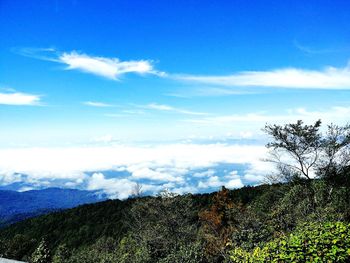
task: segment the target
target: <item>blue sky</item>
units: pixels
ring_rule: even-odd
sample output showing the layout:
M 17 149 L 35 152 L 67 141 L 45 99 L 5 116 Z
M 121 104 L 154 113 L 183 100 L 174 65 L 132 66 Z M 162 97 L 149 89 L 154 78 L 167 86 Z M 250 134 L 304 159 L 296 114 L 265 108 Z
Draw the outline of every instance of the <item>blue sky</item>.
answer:
M 350 111 L 350 12 L 348 1 L 123 1 L 32 1 L 2 0 L 0 4 L 0 148 L 4 150 L 41 147 L 74 147 L 125 144 L 133 146 L 180 143 L 211 143 L 240 139 L 262 140 L 261 129 L 266 122 L 275 123 L 291 122 L 301 118 L 310 123 L 320 118 L 326 123 L 346 124 Z M 2 171 L 17 170 L 4 163 Z

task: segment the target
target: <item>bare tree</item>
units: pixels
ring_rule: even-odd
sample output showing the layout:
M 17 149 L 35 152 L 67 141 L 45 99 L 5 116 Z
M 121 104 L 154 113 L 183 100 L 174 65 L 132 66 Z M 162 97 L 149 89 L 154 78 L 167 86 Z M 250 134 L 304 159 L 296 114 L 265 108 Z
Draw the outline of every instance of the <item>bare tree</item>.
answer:
M 132 189 L 131 194 L 132 197 L 141 197 L 143 193 L 142 189 L 142 185 L 138 182 L 136 182 Z

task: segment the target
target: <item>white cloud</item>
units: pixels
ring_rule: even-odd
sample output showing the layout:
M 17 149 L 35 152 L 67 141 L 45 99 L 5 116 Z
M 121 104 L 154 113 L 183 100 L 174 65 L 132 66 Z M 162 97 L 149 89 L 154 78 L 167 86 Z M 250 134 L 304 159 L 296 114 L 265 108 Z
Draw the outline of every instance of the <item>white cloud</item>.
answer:
M 196 187 L 192 186 L 186 186 L 182 187 L 179 187 L 171 189 L 171 193 L 172 192 L 176 194 L 181 194 L 179 195 L 190 193 L 197 193 L 198 191 L 198 189 Z
M 224 186 L 231 189 L 240 188 L 244 186 L 240 178 L 236 178 L 238 179 L 233 179 L 228 181 L 228 182 L 224 184 Z
M 132 195 L 136 185 L 136 182 L 131 180 L 127 178 L 112 178 L 106 179 L 103 173 L 95 173 L 88 179 L 88 183 L 87 190 L 101 190 L 108 194 L 110 198 L 114 198 L 123 199 L 127 198 Z M 165 189 L 165 186 L 147 184 L 143 183 L 142 185 L 142 191 L 145 191 L 155 193 Z M 177 193 L 184 192 L 187 190 L 196 190 L 188 187 L 183 188 L 177 188 L 176 191 Z
M 236 188 L 243 187 L 243 184 L 240 178 L 232 179 L 228 181 L 224 181 L 217 176 L 211 176 L 205 181 L 199 181 L 198 186 L 200 188 L 205 188 L 203 189 L 210 188 L 218 188 L 222 186 L 224 186 L 231 189 Z
M 199 177 L 197 178 L 206 177 L 210 177 L 214 175 L 215 174 L 215 170 L 211 169 L 208 169 L 208 170 L 201 172 L 197 172 L 193 174 L 193 177 Z
M 213 176 L 204 181 L 199 181 L 198 186 L 200 188 L 217 188 L 224 185 L 224 184 L 220 179 L 218 176 Z
M 87 188 L 89 190 L 104 190 L 111 198 L 115 198 L 124 199 L 131 195 L 132 190 L 135 185 L 135 183 L 127 179 L 119 179 L 115 178 L 109 179 L 105 179 L 104 175 L 101 173 L 94 173 L 89 180 Z
M 145 74 L 153 74 L 164 77 L 165 73 L 156 71 L 153 66 L 152 61 L 148 60 L 134 60 L 122 61 L 118 58 L 114 58 L 95 56 L 90 56 L 86 54 L 78 52 L 74 50 L 69 52 L 60 52 L 53 48 L 23 48 L 16 51 L 22 55 L 42 60 L 65 64 L 67 66 L 66 70 L 78 70 L 96 75 L 113 80 L 117 80 L 121 76 L 128 73 Z
M 113 105 L 101 102 L 89 101 L 85 101 L 87 102 L 83 102 L 83 104 L 88 106 L 95 107 L 112 107 Z
M 6 105 L 39 105 L 40 100 L 40 96 L 31 94 L 17 92 L 14 92 L 10 93 L 0 93 L 0 106 L 1 104 Z
M 173 107 L 166 105 L 158 104 L 154 103 L 150 103 L 152 104 L 149 104 L 143 107 L 150 109 L 158 110 L 163 111 L 173 111 L 174 109 Z
M 225 86 L 233 86 L 242 87 L 246 86 L 286 88 L 297 88 L 320 89 L 350 89 L 350 64 L 343 68 L 328 67 L 322 70 L 311 70 L 292 68 L 285 68 L 267 71 L 248 71 L 240 72 L 230 75 L 217 76 L 213 75 L 211 76 L 189 75 L 173 75 L 174 79 L 196 83 Z
M 253 182 L 262 181 L 267 174 L 262 175 L 256 174 L 252 174 L 248 173 L 244 175 L 244 179 L 249 182 Z
M 167 173 L 163 173 L 156 170 L 151 169 L 148 167 L 135 168 L 135 166 L 132 166 L 128 168 L 129 172 L 131 172 L 133 178 L 141 179 L 145 179 L 157 181 L 173 182 L 174 181 L 182 181 L 182 179 L 181 177 L 177 177 Z
M 23 192 L 32 190 L 36 190 L 32 187 L 23 187 L 19 189 L 18 192 Z
M 153 68 L 152 62 L 147 60 L 127 61 L 121 61 L 117 58 L 95 57 L 73 51 L 71 52 L 65 52 L 59 56 L 59 61 L 67 65 L 69 70 L 74 69 L 80 70 L 84 72 L 90 73 L 107 78 L 114 80 L 116 80 L 122 75 L 127 73 L 148 74 L 155 74 L 157 73 Z
M 153 103 L 147 105 L 141 106 L 142 108 L 154 110 L 161 111 L 173 112 L 178 113 L 190 115 L 209 115 L 206 113 L 200 112 L 196 112 L 183 109 L 174 107 L 168 105 Z
M 12 183 L 19 182 L 23 181 L 24 178 L 23 177 L 21 174 L 10 171 L 4 171 L 4 170 L 0 172 L 0 183 L 4 185 L 10 184 Z
M 238 175 L 238 171 L 235 170 L 231 171 L 227 176 L 226 174 L 225 178 L 230 179 L 235 179 L 240 178 L 239 173 Z

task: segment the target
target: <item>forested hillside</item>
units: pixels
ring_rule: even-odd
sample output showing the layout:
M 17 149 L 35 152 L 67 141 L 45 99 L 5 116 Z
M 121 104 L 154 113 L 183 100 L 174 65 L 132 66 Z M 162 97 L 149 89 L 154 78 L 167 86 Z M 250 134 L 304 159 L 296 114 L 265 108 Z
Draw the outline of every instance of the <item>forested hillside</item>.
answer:
M 154 197 L 146 197 L 138 196 L 124 201 L 114 200 L 84 206 L 27 220 L 4 229 L 0 233 L 1 245 L 0 249 L 2 256 L 34 262 L 105 262 L 273 262 L 350 262 L 350 155 L 349 148 L 350 136 L 349 127 L 329 126 L 325 135 L 319 132 L 320 122 L 310 125 L 299 123 L 283 126 L 266 126 L 266 131 L 273 139 L 268 146 L 272 149 L 269 161 L 275 162 L 279 171 L 267 178 L 280 182 L 232 190 L 224 188 L 215 193 L 195 195 L 189 194 L 181 196 L 165 191 Z M 280 157 L 290 155 L 289 159 Z

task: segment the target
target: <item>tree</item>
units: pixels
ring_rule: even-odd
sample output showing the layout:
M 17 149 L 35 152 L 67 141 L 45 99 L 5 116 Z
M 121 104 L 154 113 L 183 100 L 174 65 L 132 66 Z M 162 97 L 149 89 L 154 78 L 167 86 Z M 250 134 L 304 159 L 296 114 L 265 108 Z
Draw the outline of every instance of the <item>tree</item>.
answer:
M 321 177 L 326 179 L 333 183 L 341 183 L 339 184 L 349 183 L 349 178 L 344 178 L 344 176 L 348 171 L 350 163 L 350 124 L 342 127 L 332 124 L 328 126 L 327 134 L 322 139 L 322 145 L 324 150 L 322 153 L 318 167 L 318 173 Z M 338 180 L 341 179 L 341 182 Z
M 275 163 L 283 176 L 284 181 L 291 181 L 297 179 L 303 179 L 310 180 L 316 176 L 320 178 L 334 178 L 343 173 L 350 166 L 350 124 L 342 127 L 332 124 L 328 126 L 324 136 L 320 130 L 321 124 L 320 120 L 316 121 L 314 125 L 304 125 L 300 119 L 296 124 L 287 124 L 283 126 L 277 125 L 266 125 L 264 131 L 272 137 L 273 141 L 267 144 L 267 147 L 271 149 L 270 154 L 270 158 L 266 160 Z
M 205 244 L 205 251 L 208 256 L 212 258 L 217 258 L 215 261 L 221 260 L 227 257 L 226 253 L 226 249 L 227 245 L 230 241 L 231 236 L 235 229 L 238 223 L 236 215 L 243 213 L 243 207 L 239 204 L 235 204 L 229 194 L 229 190 L 222 186 L 222 189 L 216 193 L 213 197 L 211 206 L 207 209 L 202 210 L 199 214 L 199 218 L 201 225 L 201 236 L 203 237 Z
M 136 182 L 132 189 L 131 194 L 132 197 L 136 198 L 141 197 L 143 193 L 142 189 L 142 185 L 138 182 Z
M 143 263 L 150 262 L 150 256 L 149 254 L 146 246 L 140 246 L 140 244 L 137 244 L 135 240 L 129 235 L 124 237 L 120 240 L 120 241 L 117 249 L 115 253 L 115 254 L 118 259 L 117 263 Z
M 8 251 L 8 246 L 6 241 L 2 239 L 0 239 L 0 257 L 5 257 L 6 255 L 7 249 Z
M 159 260 L 158 263 L 172 263 L 176 262 L 187 263 L 197 263 L 208 262 L 205 260 L 205 256 L 203 252 L 203 248 L 201 243 L 200 242 L 196 242 L 189 245 L 183 246 L 181 246 L 178 250 L 172 251 L 166 257 Z
M 21 260 L 26 258 L 27 255 L 32 251 L 33 247 L 35 244 L 35 240 L 34 240 L 26 235 L 20 234 L 15 234 L 11 239 L 4 242 L 4 246 L 2 249 L 1 254 L 5 257 Z
M 274 149 L 270 153 L 271 158 L 266 160 L 275 163 L 283 176 L 285 181 L 289 181 L 302 178 L 309 180 L 312 178 L 312 170 L 315 166 L 320 154 L 320 150 L 322 146 L 321 141 L 321 135 L 319 131 L 321 124 L 320 120 L 316 121 L 314 125 L 303 125 L 302 121 L 298 120 L 296 124 L 286 124 L 285 126 L 275 125 L 266 125 L 264 131 L 275 140 L 267 144 L 267 147 Z
M 269 161 L 275 163 L 280 173 L 274 176 L 273 180 L 292 182 L 304 181 L 305 191 L 308 197 L 310 212 L 315 210 L 316 206 L 330 202 L 333 191 L 335 185 L 348 187 L 346 193 L 349 196 L 349 191 L 350 181 L 349 177 L 350 159 L 350 125 L 342 127 L 332 124 L 328 126 L 325 135 L 320 131 L 321 123 L 320 119 L 312 125 L 304 125 L 300 119 L 296 124 L 287 124 L 283 126 L 277 125 L 266 125 L 264 130 L 274 140 L 266 145 L 271 149 Z M 324 179 L 327 183 L 326 188 L 321 184 L 310 181 L 314 178 L 319 178 Z
M 35 251 L 33 253 L 31 259 L 31 263 L 50 263 L 51 253 L 48 247 L 47 246 L 46 241 L 43 239 L 42 239 Z
M 59 246 L 58 247 L 53 257 L 52 262 L 53 263 L 63 263 L 67 262 L 70 256 L 70 252 L 66 245 L 64 244 L 63 244 Z
M 102 237 L 97 239 L 95 243 L 91 245 L 75 250 L 71 257 L 70 257 L 69 261 L 64 262 L 69 262 L 76 263 L 74 262 L 85 263 L 115 263 L 124 262 L 119 260 L 118 255 L 116 252 L 117 250 L 118 242 L 114 238 L 110 237 Z
M 164 190 L 156 197 L 140 198 L 136 200 L 131 209 L 129 217 L 130 221 L 131 237 L 136 243 L 138 247 L 147 248 L 152 263 L 157 259 L 163 258 L 169 254 L 180 249 L 183 245 L 187 245 L 195 240 L 197 232 L 196 220 L 196 212 L 193 207 L 192 195 L 179 196 Z

